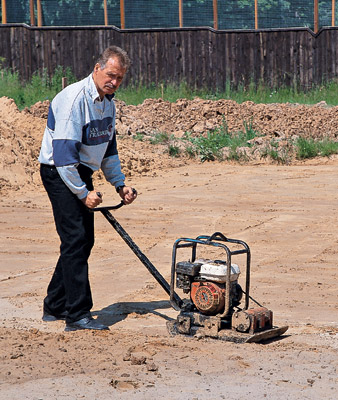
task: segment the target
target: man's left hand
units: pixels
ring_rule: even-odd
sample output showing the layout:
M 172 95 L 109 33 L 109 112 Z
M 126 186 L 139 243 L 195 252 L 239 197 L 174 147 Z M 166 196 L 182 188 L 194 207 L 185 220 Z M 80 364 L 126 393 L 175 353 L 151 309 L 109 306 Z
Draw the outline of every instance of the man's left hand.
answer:
M 133 188 L 129 186 L 124 186 L 119 190 L 119 194 L 123 201 L 126 205 L 130 204 L 136 199 L 137 195 L 137 191 Z

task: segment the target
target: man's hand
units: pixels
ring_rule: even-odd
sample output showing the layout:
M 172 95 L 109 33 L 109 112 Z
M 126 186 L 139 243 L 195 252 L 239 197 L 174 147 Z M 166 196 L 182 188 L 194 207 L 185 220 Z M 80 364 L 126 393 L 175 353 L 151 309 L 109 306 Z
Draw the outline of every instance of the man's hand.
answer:
M 102 203 L 102 194 L 100 197 L 98 194 L 95 190 L 89 192 L 86 198 L 82 199 L 82 201 L 87 207 L 92 209 L 93 208 L 97 207 L 98 205 Z
M 131 187 L 129 186 L 124 186 L 119 190 L 119 194 L 123 201 L 126 205 L 130 204 L 136 199 L 137 195 L 137 191 Z

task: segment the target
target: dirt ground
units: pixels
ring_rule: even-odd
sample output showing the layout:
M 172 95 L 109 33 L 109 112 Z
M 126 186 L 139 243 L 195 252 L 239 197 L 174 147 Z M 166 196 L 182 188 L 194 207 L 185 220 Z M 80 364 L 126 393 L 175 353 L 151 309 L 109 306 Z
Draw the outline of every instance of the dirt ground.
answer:
M 338 387 L 338 297 L 337 292 L 338 194 L 338 157 L 320 158 L 283 166 L 264 160 L 253 160 L 245 164 L 212 162 L 206 163 L 184 159 L 171 159 L 155 146 L 133 140 L 130 133 L 120 133 L 118 140 L 121 160 L 130 184 L 138 189 L 139 197 L 135 203 L 114 212 L 115 217 L 166 279 L 170 276 L 172 247 L 176 239 L 220 232 L 231 238 L 241 239 L 249 244 L 252 255 L 251 295 L 273 311 L 276 326 L 288 325 L 289 329 L 280 339 L 259 344 L 236 344 L 212 339 L 169 336 L 165 324 L 178 315 L 170 306 L 167 295 L 100 213 L 96 217 L 96 242 L 90 260 L 90 278 L 94 300 L 93 315 L 111 328 L 104 332 L 64 332 L 63 321 L 46 323 L 41 320 L 43 298 L 57 259 L 59 243 L 54 227 L 50 205 L 39 180 L 37 156 L 45 122 L 45 105 L 37 105 L 40 115 L 28 110 L 19 112 L 12 100 L 0 97 L 0 236 L 1 240 L 0 279 L 0 400 L 119 399 L 182 399 L 193 400 L 212 399 L 243 400 L 252 397 L 259 399 L 336 399 Z M 292 106 L 295 121 L 309 120 L 307 135 L 315 136 L 320 117 L 333 138 L 337 133 L 337 108 L 315 107 L 308 114 L 303 106 Z M 119 203 L 115 191 L 97 175 L 96 188 L 104 193 L 104 205 Z M 271 105 L 256 114 L 257 122 L 267 113 L 272 116 L 269 121 L 278 119 Z M 284 117 L 285 130 L 280 121 L 276 122 L 282 135 L 290 135 L 292 123 Z M 249 105 L 237 106 L 239 115 L 244 116 Z M 162 103 L 154 101 L 151 114 L 158 107 L 163 115 Z M 274 136 L 275 126 L 268 126 L 266 134 Z M 239 255 L 237 263 L 243 271 L 244 260 Z M 147 116 L 142 105 L 138 113 Z M 125 113 L 137 111 L 132 107 Z M 195 115 L 203 115 L 200 108 Z

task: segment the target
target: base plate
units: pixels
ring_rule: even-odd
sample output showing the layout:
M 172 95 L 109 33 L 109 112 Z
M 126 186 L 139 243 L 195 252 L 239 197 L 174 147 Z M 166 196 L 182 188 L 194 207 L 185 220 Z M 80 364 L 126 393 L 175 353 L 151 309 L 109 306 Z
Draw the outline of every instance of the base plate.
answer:
M 216 339 L 238 343 L 256 343 L 275 338 L 280 336 L 288 330 L 288 326 L 276 327 L 264 331 L 251 334 L 238 332 L 233 329 L 221 329 L 216 334 L 215 330 L 210 330 L 200 326 L 192 325 L 190 328 L 190 332 L 188 336 L 192 336 L 197 338 L 206 337 L 210 337 Z M 167 328 L 170 335 L 186 335 L 188 334 L 181 333 L 177 328 L 177 321 L 176 320 L 172 321 L 167 321 Z

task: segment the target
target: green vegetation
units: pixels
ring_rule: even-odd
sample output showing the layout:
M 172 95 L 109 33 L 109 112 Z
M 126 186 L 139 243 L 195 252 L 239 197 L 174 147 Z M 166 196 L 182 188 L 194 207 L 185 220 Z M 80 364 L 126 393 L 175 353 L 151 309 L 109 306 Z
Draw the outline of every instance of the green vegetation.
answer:
M 187 132 L 179 139 L 173 135 L 170 135 L 164 132 L 156 133 L 150 138 L 140 134 L 134 136 L 134 140 L 148 140 L 151 144 L 158 145 L 163 145 L 166 153 L 173 157 L 183 156 L 193 158 L 199 158 L 202 162 L 218 160 L 220 161 L 225 160 L 244 161 L 250 158 L 247 154 L 257 151 L 260 159 L 269 158 L 279 164 L 289 164 L 295 158 L 300 160 L 312 158 L 318 156 L 329 156 L 334 154 L 338 154 L 338 142 L 328 138 L 317 141 L 311 138 L 310 139 L 300 138 L 294 141 L 290 139 L 283 143 L 280 142 L 276 139 L 272 139 L 263 146 L 261 146 L 253 140 L 261 136 L 253 127 L 251 123 L 243 122 L 244 130 L 235 132 L 229 132 L 225 119 L 221 126 L 202 135 L 194 136 L 191 133 Z
M 179 146 L 177 145 L 178 141 L 178 140 L 174 135 L 170 135 L 164 132 L 158 132 L 160 133 L 156 133 L 153 137 L 148 140 L 152 144 L 160 144 L 165 146 L 166 147 L 166 151 L 170 156 L 174 157 L 178 157 L 181 151 L 180 150 Z
M 257 134 L 253 128 L 251 122 L 250 124 L 244 123 L 245 130 L 233 133 L 229 132 L 227 124 L 224 118 L 222 125 L 214 130 L 207 132 L 206 136 L 193 136 L 189 133 L 185 134 L 182 139 L 187 145 L 187 154 L 190 156 L 196 156 L 200 158 L 202 162 L 205 161 L 212 161 L 216 159 L 220 160 L 225 158 L 229 159 L 237 159 L 241 158 L 237 151 L 238 147 L 249 147 L 248 141 L 257 136 Z M 229 151 L 227 157 L 224 156 L 222 149 L 226 147 Z
M 307 139 L 303 138 L 299 138 L 296 143 L 296 157 L 299 159 L 303 159 L 312 158 L 318 156 L 329 156 L 333 154 L 338 154 L 338 142 L 332 141 L 334 140 L 324 139 L 316 142 L 313 138 Z
M 289 164 L 293 157 L 294 149 L 294 147 L 291 141 L 288 142 L 286 146 L 280 146 L 280 143 L 274 139 L 272 139 L 265 147 L 261 152 L 260 156 L 262 157 L 260 158 L 265 158 L 269 157 L 273 160 L 277 162 L 279 164 Z
M 17 72 L 13 72 L 5 68 L 1 67 L 3 60 L 0 59 L 0 97 L 5 96 L 13 99 L 20 110 L 27 106 L 28 107 L 39 101 L 50 100 L 62 89 L 62 77 L 67 77 L 68 84 L 75 82 L 76 79 L 69 68 L 64 69 L 60 66 L 56 68 L 52 77 L 49 77 L 46 71 L 34 74 L 31 80 L 25 83 L 20 81 L 19 76 Z
M 161 98 L 166 101 L 172 102 L 184 98 L 190 100 L 196 97 L 208 100 L 228 99 L 236 101 L 238 103 L 242 103 L 246 101 L 252 101 L 257 104 L 280 103 L 316 104 L 324 100 L 330 106 L 334 106 L 338 105 L 338 79 L 314 88 L 305 92 L 299 88 L 287 87 L 281 87 L 277 89 L 272 89 L 262 84 L 256 85 L 252 83 L 247 87 L 241 86 L 236 89 L 231 88 L 230 84 L 226 85 L 225 91 L 212 91 L 205 89 L 193 89 L 185 83 L 178 85 L 169 84 L 167 85 L 152 85 L 148 87 L 133 85 L 126 87 L 120 87 L 117 93 L 117 98 L 122 100 L 129 104 L 137 105 L 142 103 L 145 99 L 152 98 L 154 99 Z
M 189 100 L 198 97 L 205 99 L 215 100 L 222 99 L 230 99 L 240 103 L 247 101 L 252 101 L 255 103 L 286 103 L 315 104 L 321 101 L 325 100 L 328 105 L 333 106 L 338 105 L 338 79 L 314 88 L 306 92 L 299 89 L 283 87 L 273 90 L 263 84 L 257 85 L 251 84 L 247 87 L 240 87 L 236 90 L 231 88 L 230 84 L 226 86 L 225 91 L 218 91 L 214 92 L 206 89 L 193 89 L 183 82 L 179 85 L 169 84 L 152 85 L 148 87 L 140 85 L 130 85 L 127 87 L 121 87 L 116 94 L 117 99 L 123 100 L 127 104 L 137 105 L 150 98 L 156 99 L 161 98 L 166 101 L 172 102 L 184 98 Z M 49 77 L 45 70 L 41 73 L 34 74 L 31 80 L 27 82 L 21 82 L 18 73 L 3 67 L 4 59 L 0 59 L 0 96 L 6 96 L 12 98 L 20 109 L 30 106 L 38 101 L 51 100 L 61 89 L 62 81 L 62 77 L 66 76 L 69 84 L 75 82 L 75 78 L 72 72 L 69 68 L 57 67 L 52 77 Z
M 164 132 L 160 132 L 147 139 L 143 135 L 139 134 L 134 136 L 134 140 L 147 140 L 152 144 L 157 145 L 159 144 L 165 146 L 165 150 L 171 157 L 177 157 L 181 155 L 193 158 L 199 158 L 202 162 L 206 161 L 223 160 L 238 160 L 245 158 L 245 154 L 240 152 L 238 148 L 249 147 L 253 146 L 249 141 L 255 137 L 259 136 L 253 128 L 251 123 L 244 122 L 244 131 L 240 131 L 230 134 L 225 118 L 221 126 L 213 130 L 209 131 L 204 135 L 194 136 L 187 131 L 180 140 L 173 135 L 170 135 Z

